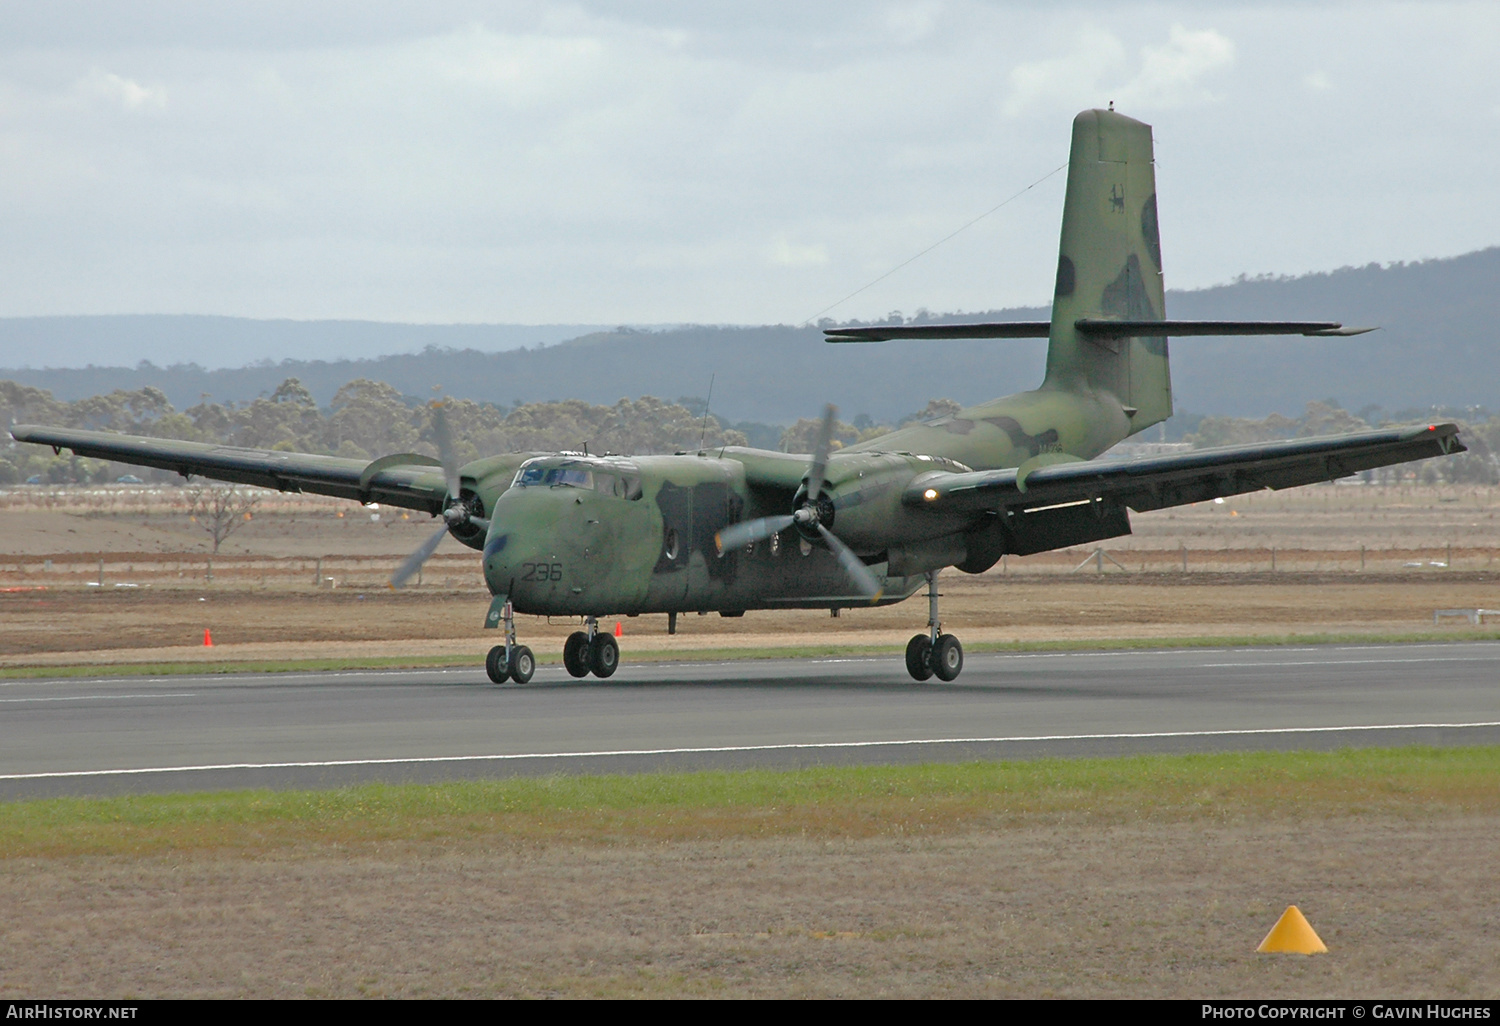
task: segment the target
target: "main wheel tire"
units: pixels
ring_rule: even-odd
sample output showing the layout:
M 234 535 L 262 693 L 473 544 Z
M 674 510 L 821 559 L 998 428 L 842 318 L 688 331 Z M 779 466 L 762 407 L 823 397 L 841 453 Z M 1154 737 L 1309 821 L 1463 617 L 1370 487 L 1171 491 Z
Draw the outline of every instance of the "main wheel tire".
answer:
M 565 668 L 570 675 L 576 678 L 581 678 L 589 674 L 589 640 L 587 634 L 581 631 L 572 633 L 566 640 L 563 649 L 563 661 Z
M 930 638 L 924 634 L 919 634 L 912 637 L 906 649 L 906 666 L 910 675 L 919 682 L 928 681 L 933 672 L 930 656 L 932 648 Z
M 588 664 L 593 673 L 600 678 L 609 678 L 618 667 L 619 655 L 618 644 L 610 634 L 597 634 L 588 652 Z
M 932 651 L 931 660 L 933 671 L 939 679 L 948 682 L 958 678 L 963 666 L 963 654 L 961 645 L 956 637 L 950 634 L 941 635 Z
M 517 684 L 525 684 L 529 682 L 535 671 L 535 658 L 528 646 L 518 646 L 515 650 L 513 664 L 510 668 L 510 676 Z
M 509 669 L 506 658 L 506 649 L 504 645 L 493 646 L 487 655 L 485 662 L 486 673 L 491 681 L 498 684 L 505 683 L 509 678 Z

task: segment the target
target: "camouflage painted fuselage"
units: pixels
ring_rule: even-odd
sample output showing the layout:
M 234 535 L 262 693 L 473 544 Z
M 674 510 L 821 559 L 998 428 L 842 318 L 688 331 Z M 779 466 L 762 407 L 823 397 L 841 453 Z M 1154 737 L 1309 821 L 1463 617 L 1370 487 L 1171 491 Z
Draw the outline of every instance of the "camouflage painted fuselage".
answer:
M 830 551 L 791 527 L 766 541 L 719 554 L 715 534 L 733 522 L 789 512 L 804 499 L 808 456 L 731 447 L 696 453 L 628 458 L 573 455 L 497 457 L 464 468 L 465 486 L 478 494 L 492 522 L 483 544 L 485 580 L 494 594 L 509 595 L 519 613 L 597 615 L 682 611 L 738 613 L 750 609 L 867 605 Z M 926 571 L 966 561 L 965 535 L 981 518 L 972 513 L 944 515 L 902 504 L 902 493 L 925 474 L 1021 466 L 1034 460 L 1090 458 L 1126 435 L 1129 423 L 1118 403 L 1044 389 L 995 401 L 836 452 L 830 459 L 824 493 L 830 501 L 823 522 L 862 557 L 887 584 L 880 604 L 900 601 L 918 589 Z M 534 477 L 569 467 L 580 482 L 587 471 L 589 486 L 555 482 L 512 486 L 523 463 Z

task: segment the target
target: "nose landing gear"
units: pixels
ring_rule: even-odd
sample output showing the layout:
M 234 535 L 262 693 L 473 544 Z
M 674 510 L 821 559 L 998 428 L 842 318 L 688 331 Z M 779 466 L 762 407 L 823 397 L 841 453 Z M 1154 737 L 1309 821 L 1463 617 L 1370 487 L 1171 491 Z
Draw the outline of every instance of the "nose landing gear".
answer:
M 508 600 L 504 603 L 502 615 L 506 643 L 493 647 L 487 655 L 485 663 L 486 672 L 492 682 L 499 684 L 511 679 L 520 685 L 529 682 L 535 672 L 535 658 L 529 647 L 517 644 L 512 603 Z
M 597 617 L 590 616 L 585 619 L 586 630 L 575 632 L 568 637 L 563 647 L 563 662 L 568 673 L 575 678 L 581 678 L 591 673 L 600 678 L 606 678 L 612 675 L 618 666 L 619 658 L 618 644 L 609 633 L 599 633 Z
M 963 665 L 963 653 L 961 645 L 955 635 L 943 633 L 938 611 L 937 570 L 926 573 L 928 584 L 929 612 L 928 633 L 913 636 L 906 649 L 906 665 L 909 673 L 917 682 L 925 681 L 934 675 L 944 682 L 955 680 L 961 672 Z

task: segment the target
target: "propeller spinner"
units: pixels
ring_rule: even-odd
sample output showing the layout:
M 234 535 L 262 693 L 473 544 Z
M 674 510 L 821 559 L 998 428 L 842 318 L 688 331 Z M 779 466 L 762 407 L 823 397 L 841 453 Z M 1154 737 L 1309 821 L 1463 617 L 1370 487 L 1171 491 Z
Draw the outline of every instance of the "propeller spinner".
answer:
M 822 494 L 829 460 L 836 409 L 831 404 L 826 407 L 807 477 L 807 490 L 801 506 L 790 514 L 766 517 L 727 526 L 716 535 L 715 542 L 720 554 L 762 540 L 793 526 L 803 533 L 819 537 L 835 555 L 854 584 L 874 603 L 883 595 L 883 586 L 855 552 L 832 532 L 824 521 L 831 523 L 833 518 L 833 503 Z

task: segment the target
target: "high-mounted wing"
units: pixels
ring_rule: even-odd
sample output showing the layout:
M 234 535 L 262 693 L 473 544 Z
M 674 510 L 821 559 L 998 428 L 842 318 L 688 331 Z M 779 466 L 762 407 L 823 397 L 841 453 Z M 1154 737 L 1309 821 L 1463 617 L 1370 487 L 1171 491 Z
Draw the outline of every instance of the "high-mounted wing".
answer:
M 438 513 L 444 509 L 448 486 L 440 461 L 416 453 L 395 454 L 372 461 L 191 442 L 81 430 L 25 425 L 12 426 L 11 435 L 19 441 L 53 446 L 54 450 L 69 449 L 79 456 L 120 461 L 214 479 L 287 491 L 302 491 Z
M 1113 337 L 1300 335 L 1313 337 L 1348 336 L 1371 332 L 1374 328 L 1346 327 L 1337 322 L 1291 321 L 1198 321 L 1176 320 L 1120 320 L 1081 318 L 1074 322 L 1075 329 L 1086 336 Z M 1047 338 L 1050 332 L 1050 321 L 894 326 L 825 329 L 826 341 L 833 343 L 879 342 L 904 339 L 924 339 L 929 340 Z
M 1045 465 L 965 473 L 936 472 L 918 477 L 903 491 L 903 504 L 945 511 L 982 511 L 1034 509 L 1090 500 L 1103 500 L 1141 512 L 1264 489 L 1278 489 L 1338 479 L 1367 469 L 1465 451 L 1454 423 L 1376 430 L 1346 435 L 1214 448 L 1187 453 L 1125 460 L 1058 462 Z

